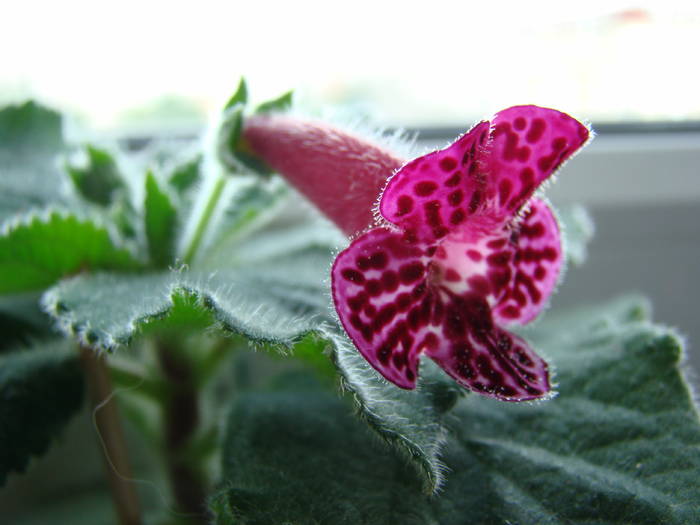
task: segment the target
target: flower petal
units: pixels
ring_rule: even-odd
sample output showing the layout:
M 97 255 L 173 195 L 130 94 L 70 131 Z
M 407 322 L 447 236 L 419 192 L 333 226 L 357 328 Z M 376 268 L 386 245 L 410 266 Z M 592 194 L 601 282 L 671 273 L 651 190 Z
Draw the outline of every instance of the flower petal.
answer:
M 528 210 L 512 236 L 515 246 L 515 255 L 513 259 L 514 275 L 505 293 L 494 308 L 494 317 L 497 322 L 526 324 L 535 318 L 545 306 L 558 281 L 562 266 L 562 254 L 560 232 L 556 219 L 547 203 L 539 199 L 532 199 Z
M 455 295 L 462 295 L 466 293 L 475 294 L 484 298 L 490 306 L 494 306 L 503 296 L 512 281 L 515 250 L 510 241 L 511 231 L 503 226 L 494 228 L 492 233 L 484 233 L 483 217 L 474 217 L 472 221 L 460 231 L 450 234 L 434 250 L 430 265 L 429 282 L 433 285 L 439 285 Z
M 481 122 L 447 148 L 429 154 L 411 161 L 399 170 L 390 180 L 380 200 L 380 211 L 383 217 L 401 228 L 408 236 L 431 242 L 444 237 L 450 232 L 461 226 L 476 211 L 484 199 L 485 179 L 479 178 L 477 160 L 480 155 L 479 150 L 488 139 L 489 127 L 488 122 Z
M 555 172 L 560 165 L 580 148 L 589 139 L 589 130 L 582 124 L 567 114 L 551 109 L 534 106 L 515 106 L 499 112 L 492 122 L 492 140 L 483 151 L 483 158 L 479 165 L 483 170 L 483 176 L 488 180 L 489 208 L 499 217 L 508 218 L 517 212 L 526 202 L 540 185 Z
M 400 387 L 410 389 L 415 387 L 418 371 L 418 358 L 432 313 L 432 307 L 426 284 L 428 257 L 424 255 L 425 247 L 407 242 L 401 233 L 384 228 L 375 228 L 355 239 L 348 248 L 338 255 L 332 269 L 332 291 L 334 303 L 342 325 L 365 359 L 387 379 Z
M 544 397 L 550 390 L 549 375 L 547 363 L 535 353 L 523 339 L 493 324 L 490 309 L 484 300 L 476 296 L 455 297 L 447 304 L 443 332 L 446 337 L 441 338 L 438 345 L 426 349 L 425 353 L 430 357 L 460 384 L 480 394 L 506 401 L 522 401 Z

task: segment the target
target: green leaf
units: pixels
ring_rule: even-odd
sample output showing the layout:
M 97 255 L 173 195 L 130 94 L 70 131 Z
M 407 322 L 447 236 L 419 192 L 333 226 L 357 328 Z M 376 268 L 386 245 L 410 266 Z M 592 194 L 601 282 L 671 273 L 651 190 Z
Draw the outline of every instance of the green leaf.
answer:
M 62 119 L 60 114 L 31 101 L 18 106 L 10 106 L 0 109 L 0 149 L 24 153 L 46 153 L 50 152 L 57 153 L 64 147 L 62 132 Z
M 225 110 L 229 109 L 237 105 L 241 105 L 244 106 L 247 102 L 248 98 L 248 94 L 247 85 L 244 78 L 242 77 L 239 82 L 238 87 L 224 107 Z
M 408 465 L 375 439 L 365 427 L 351 416 L 349 407 L 334 395 L 314 385 L 312 378 L 306 378 L 297 390 L 248 394 L 236 399 L 228 416 L 223 443 L 223 480 L 226 487 L 215 496 L 212 506 L 219 524 L 278 524 L 283 523 L 316 524 L 380 524 L 390 511 L 392 516 L 391 523 L 416 524 L 429 523 L 429 508 L 422 496 L 419 482 Z
M 64 341 L 39 343 L 31 349 L 0 355 L 0 486 L 4 484 L 9 472 L 23 472 L 26 468 L 31 456 L 43 454 L 65 424 L 80 408 L 83 395 L 82 374 L 75 349 Z
M 623 300 L 604 306 L 553 317 L 527 333 L 556 364 L 559 395 L 550 401 L 530 404 L 508 404 L 473 395 L 463 399 L 447 418 L 451 431 L 442 457 L 449 475 L 439 494 L 427 498 L 388 451 L 379 450 L 363 429 L 349 420 L 344 406 L 325 393 L 297 388 L 290 392 L 251 394 L 235 401 L 229 417 L 223 455 L 224 486 L 211 503 L 219 523 L 314 523 L 357 524 L 432 523 L 446 525 L 494 523 L 550 524 L 593 523 L 618 524 L 695 523 L 700 509 L 700 423 L 679 366 L 683 357 L 682 345 L 674 333 L 643 320 L 646 306 L 636 300 Z
M 125 184 L 116 162 L 110 153 L 104 150 L 88 145 L 85 152 L 87 157 L 85 166 L 67 166 L 67 171 L 80 194 L 89 201 L 102 206 L 107 206 L 113 201 L 115 192 L 120 189 L 125 191 Z
M 291 90 L 274 99 L 264 102 L 257 107 L 254 112 L 257 113 L 283 112 L 291 108 L 293 101 L 293 91 Z
M 198 183 L 200 182 L 202 177 L 201 170 L 202 159 L 200 155 L 194 158 L 175 167 L 169 177 L 168 180 L 169 185 L 179 194 L 183 194 L 194 187 Z
M 57 155 L 61 152 L 64 146 L 61 129 L 62 121 L 59 114 L 32 102 L 28 102 L 20 106 L 9 106 L 0 110 L 0 224 L 20 213 L 43 208 L 49 203 L 68 202 L 64 182 L 65 175 L 59 168 Z
M 115 243 L 106 229 L 89 221 L 80 219 L 74 216 L 54 211 L 45 216 L 34 215 L 23 222 L 10 225 L 0 236 L 0 293 L 14 293 L 45 288 L 62 277 L 87 270 L 103 269 L 124 270 L 132 270 L 138 268 L 138 264 L 127 250 L 121 248 Z
M 157 180 L 153 174 L 149 172 L 146 177 L 145 186 L 144 218 L 145 224 L 145 231 L 151 260 L 157 267 L 165 267 L 173 261 L 175 249 L 177 218 L 177 211 L 166 192 L 161 189 Z
M 461 393 L 461 389 L 430 365 L 426 364 L 419 388 L 413 392 L 403 391 L 386 382 L 361 358 L 352 344 L 340 330 L 332 317 L 326 278 L 331 259 L 331 251 L 321 236 L 315 238 L 308 230 L 308 223 L 302 222 L 295 226 L 305 232 L 305 236 L 295 235 L 295 227 L 282 227 L 274 233 L 267 231 L 240 245 L 242 255 L 228 267 L 209 272 L 162 273 L 136 276 L 100 274 L 79 276 L 54 287 L 43 297 L 43 305 L 65 332 L 77 335 L 84 342 L 99 348 L 112 349 L 129 343 L 136 334 L 148 325 L 168 318 L 179 294 L 186 293 L 197 298 L 199 307 L 213 312 L 217 324 L 224 330 L 241 334 L 258 343 L 268 343 L 290 349 L 308 334 L 318 335 L 335 355 L 334 360 L 343 378 L 345 387 L 354 394 L 360 411 L 375 430 L 386 440 L 403 450 L 425 476 L 426 490 L 433 490 L 441 481 L 441 466 L 437 456 L 445 433 L 441 416 Z M 324 234 L 332 240 L 334 232 Z

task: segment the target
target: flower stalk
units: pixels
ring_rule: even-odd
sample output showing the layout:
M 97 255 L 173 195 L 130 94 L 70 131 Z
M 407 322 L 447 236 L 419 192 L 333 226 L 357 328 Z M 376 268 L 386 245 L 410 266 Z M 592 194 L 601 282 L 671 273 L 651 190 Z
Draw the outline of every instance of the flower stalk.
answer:
M 105 471 L 108 481 L 113 501 L 120 525 L 138 525 L 142 523 L 139 498 L 131 480 L 132 476 L 127 447 L 116 404 L 112 397 L 113 390 L 108 368 L 105 363 L 106 359 L 87 346 L 80 346 L 80 353 L 92 406 L 94 421 L 103 446 L 103 457 L 105 464 Z

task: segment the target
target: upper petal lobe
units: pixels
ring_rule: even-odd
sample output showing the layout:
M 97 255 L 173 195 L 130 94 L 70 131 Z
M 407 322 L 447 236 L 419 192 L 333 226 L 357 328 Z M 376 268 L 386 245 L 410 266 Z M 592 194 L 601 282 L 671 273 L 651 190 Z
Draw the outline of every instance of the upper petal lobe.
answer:
M 489 203 L 490 213 L 506 218 L 513 216 L 526 202 L 540 185 L 554 173 L 561 164 L 578 150 L 589 139 L 589 130 L 574 118 L 564 113 L 551 109 L 534 106 L 515 106 L 499 112 L 492 121 L 492 139 L 482 151 L 483 158 L 480 165 L 488 182 Z

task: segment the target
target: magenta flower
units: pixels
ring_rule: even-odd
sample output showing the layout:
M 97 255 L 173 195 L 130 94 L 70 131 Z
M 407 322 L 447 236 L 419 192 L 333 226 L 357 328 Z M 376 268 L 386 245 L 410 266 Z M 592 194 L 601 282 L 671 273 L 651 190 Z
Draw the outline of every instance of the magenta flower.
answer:
M 519 401 L 545 397 L 551 388 L 547 363 L 520 337 L 508 331 L 504 325 L 529 323 L 542 311 L 557 282 L 563 262 L 559 227 L 548 205 L 532 194 L 557 168 L 589 139 L 588 128 L 564 113 L 535 106 L 517 106 L 499 112 L 491 122 L 481 122 L 447 148 L 410 161 L 392 175 L 400 161 L 349 135 L 331 142 L 302 139 L 298 130 L 271 144 L 264 132 L 285 121 L 273 122 L 260 117 L 249 125 L 245 135 L 256 152 L 294 182 L 350 235 L 367 223 L 368 195 L 377 195 L 378 181 L 390 178 L 379 200 L 380 224 L 358 236 L 336 259 L 332 269 L 332 295 L 341 324 L 366 360 L 388 380 L 407 390 L 416 386 L 420 354 L 430 357 L 461 385 L 478 393 L 504 400 Z M 295 151 L 305 143 L 314 145 L 311 150 Z M 352 187 L 359 194 L 346 199 Z M 328 146 L 342 148 L 335 152 L 324 149 Z M 330 158 L 321 162 L 315 152 Z

